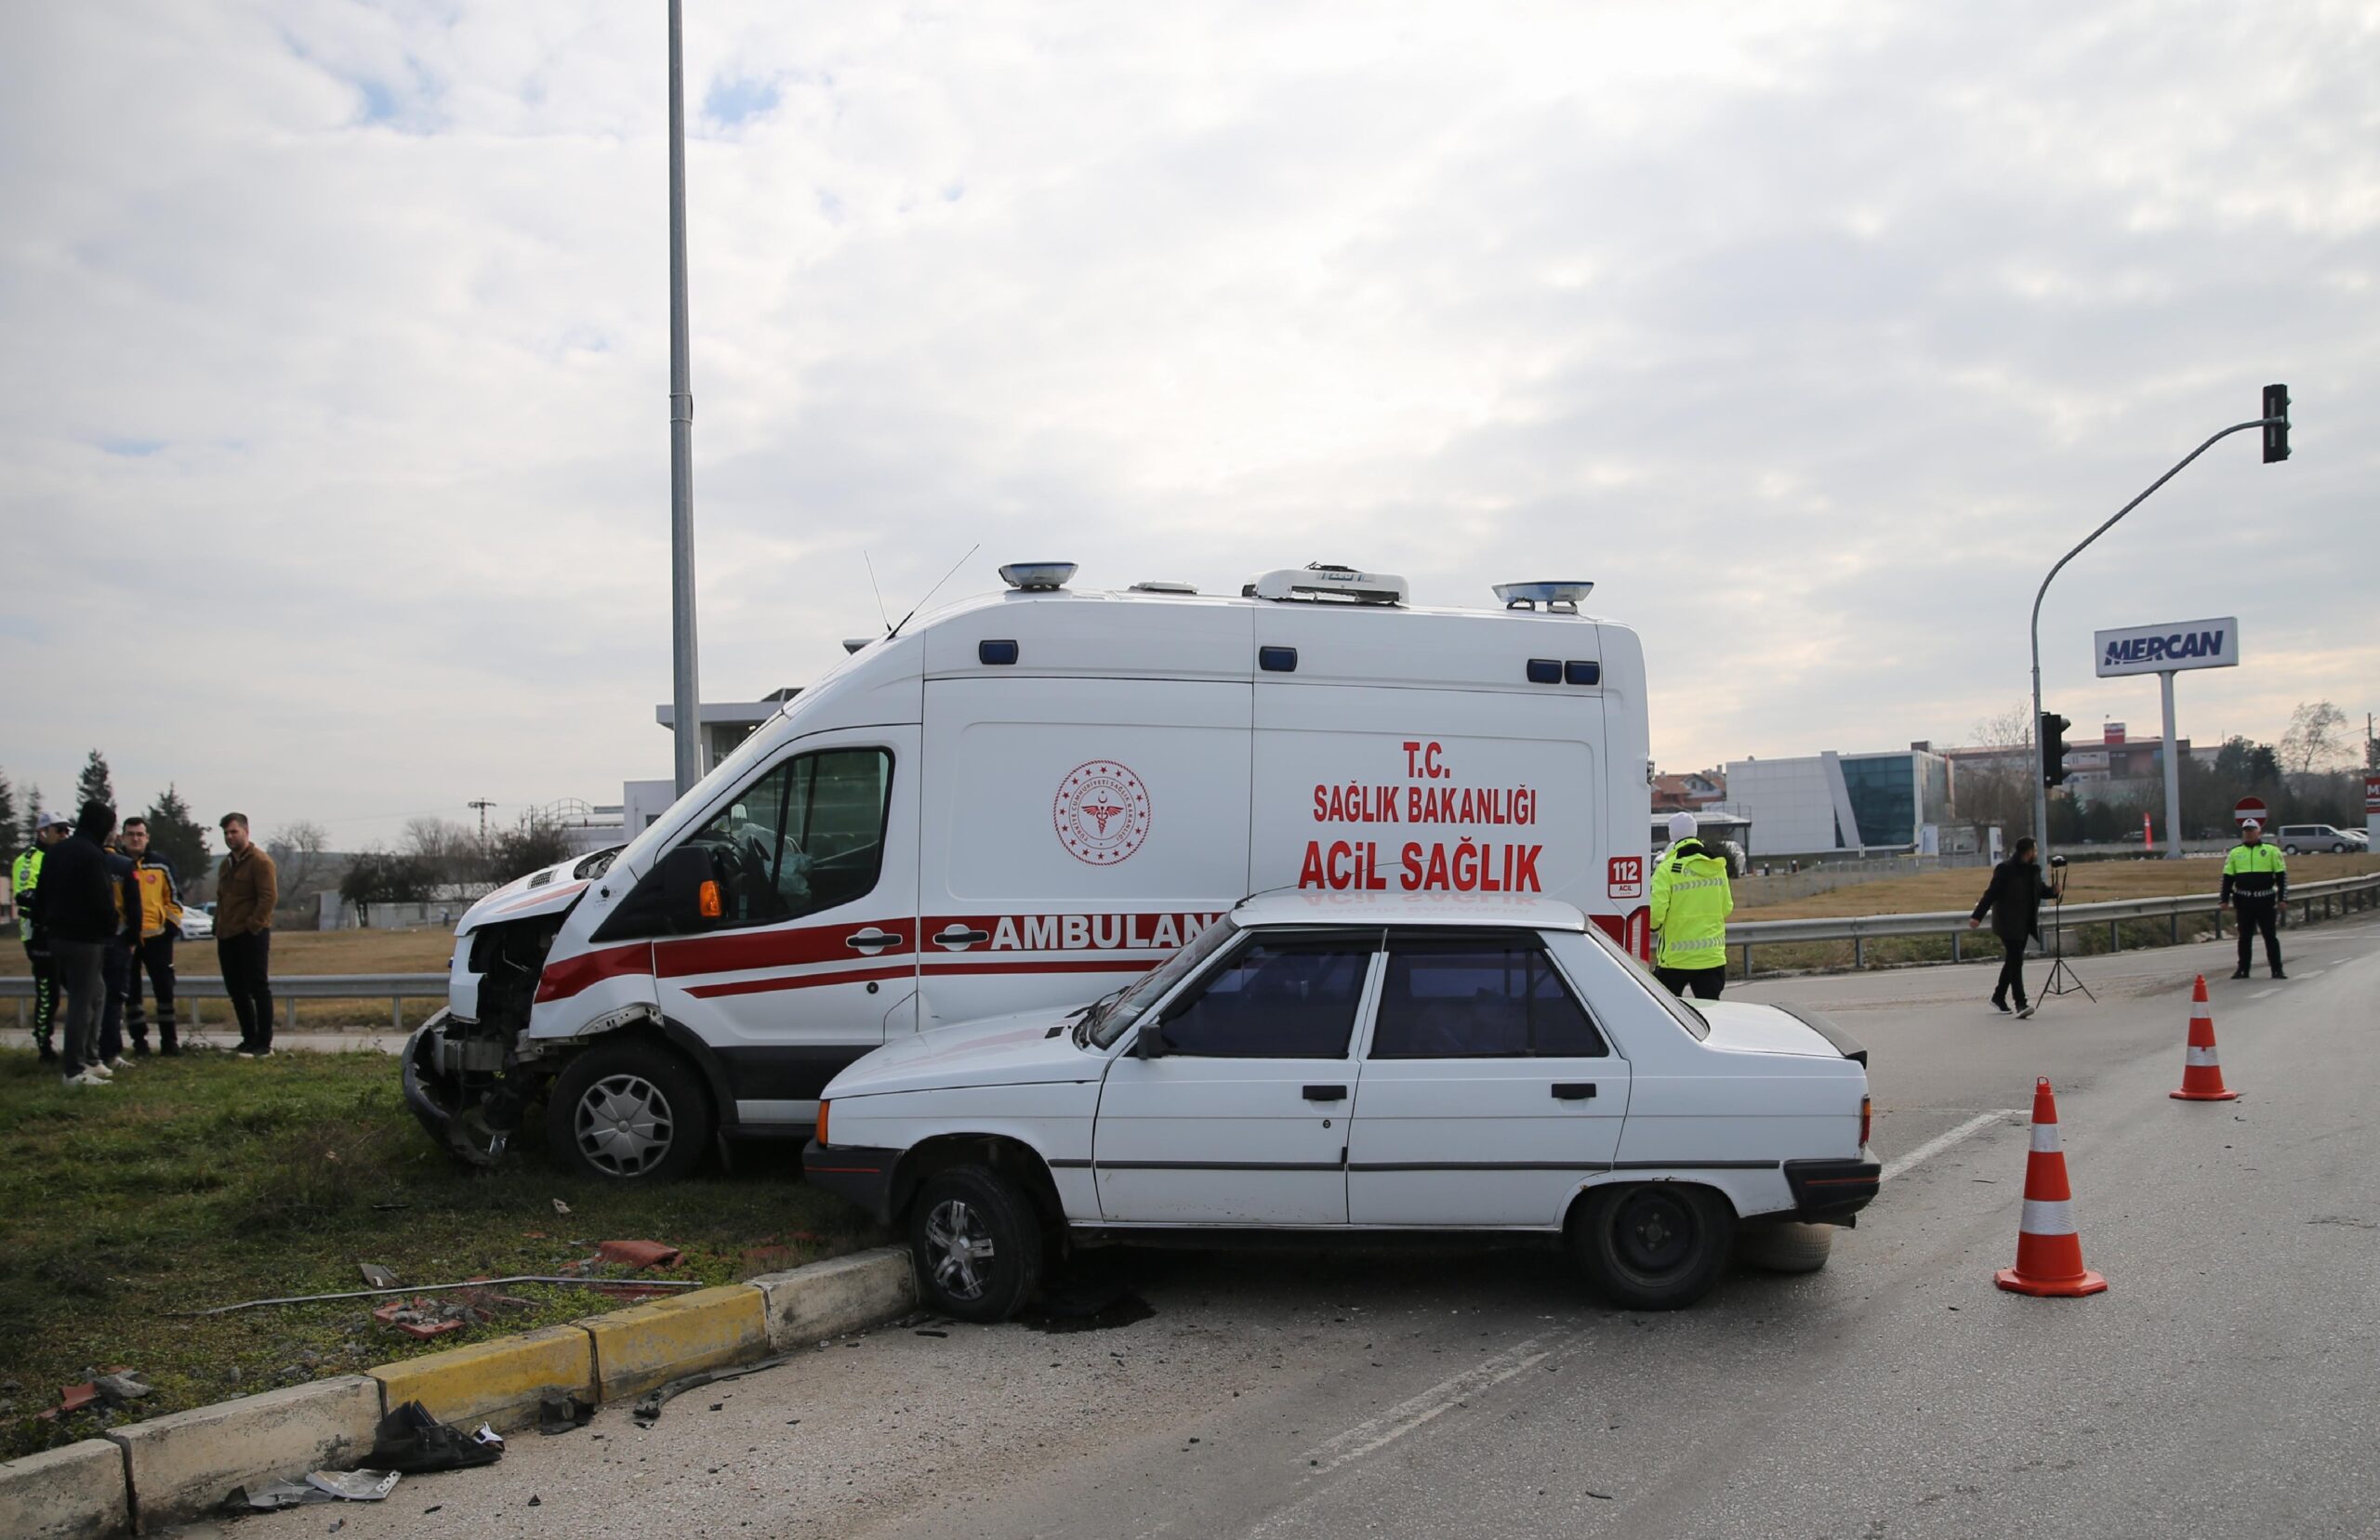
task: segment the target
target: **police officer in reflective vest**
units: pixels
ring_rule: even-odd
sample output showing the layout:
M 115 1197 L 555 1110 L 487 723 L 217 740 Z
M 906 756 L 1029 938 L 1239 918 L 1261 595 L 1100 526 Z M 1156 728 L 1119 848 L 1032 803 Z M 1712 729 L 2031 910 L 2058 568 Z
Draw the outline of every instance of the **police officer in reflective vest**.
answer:
M 50 1063 L 57 1059 L 52 1038 L 59 998 L 58 972 L 46 939 L 38 932 L 34 918 L 34 903 L 46 850 L 67 836 L 73 823 L 62 813 L 46 812 L 37 817 L 36 847 L 20 853 L 11 872 L 11 889 L 20 934 L 27 954 L 34 989 L 32 1028 L 40 1062 Z
M 1655 975 L 1675 994 L 1712 1001 L 1720 998 L 1726 977 L 1726 920 L 1733 906 L 1726 860 L 1705 848 L 1699 838 L 1699 824 L 1693 813 L 1679 811 L 1668 821 L 1672 843 L 1657 861 L 1651 888 L 1650 923 L 1656 933 Z
M 2239 963 L 2232 978 L 2242 981 L 2250 976 L 2254 933 L 2261 930 L 2271 978 L 2285 979 L 2277 934 L 2277 915 L 2286 901 L 2287 873 L 2285 857 L 2278 847 L 2264 842 L 2259 823 L 2252 819 L 2241 823 L 2241 841 L 2228 853 L 2223 869 L 2220 903 L 2235 909 L 2238 920 Z

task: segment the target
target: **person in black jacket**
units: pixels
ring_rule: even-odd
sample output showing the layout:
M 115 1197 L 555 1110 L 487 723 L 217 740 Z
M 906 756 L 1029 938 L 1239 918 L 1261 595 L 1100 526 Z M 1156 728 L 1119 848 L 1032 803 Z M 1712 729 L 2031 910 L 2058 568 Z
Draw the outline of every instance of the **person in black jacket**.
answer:
M 1988 911 L 2005 952 L 2003 961 L 1991 1002 L 2003 1013 L 2010 1011 L 2009 997 L 2013 992 L 2016 1016 L 2029 1019 L 2036 1008 L 2027 998 L 2022 971 L 2024 954 L 2029 941 L 2039 938 L 2038 915 L 2041 902 L 2059 891 L 2042 873 L 2037 841 L 2029 836 L 2018 839 L 2011 857 L 1995 866 L 1989 887 L 1970 917 L 1970 929 L 1979 928 Z
M 67 997 L 60 1052 L 62 1075 L 69 1085 L 103 1086 L 109 1077 L 98 1056 L 106 947 L 121 928 L 119 906 L 105 844 L 116 826 L 113 809 L 92 800 L 83 805 L 73 834 L 46 851 L 36 898 L 37 922 L 50 944 L 60 986 Z

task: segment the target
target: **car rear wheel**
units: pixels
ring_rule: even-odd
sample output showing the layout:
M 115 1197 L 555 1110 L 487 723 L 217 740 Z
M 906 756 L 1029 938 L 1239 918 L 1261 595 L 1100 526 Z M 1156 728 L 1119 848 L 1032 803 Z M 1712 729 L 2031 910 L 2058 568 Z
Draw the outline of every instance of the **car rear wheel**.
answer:
M 1736 1255 L 1749 1265 L 1772 1272 L 1793 1274 L 1816 1272 L 1825 1266 L 1830 1257 L 1835 1226 L 1789 1221 L 1745 1225 L 1737 1235 Z
M 1044 1240 L 1029 1198 L 1011 1181 L 987 1166 L 955 1166 L 931 1176 L 921 1184 L 909 1214 L 910 1241 L 919 1289 L 932 1308 L 960 1320 L 990 1323 L 1007 1320 L 1025 1305 L 1038 1284 L 1043 1266 Z
M 575 1172 L 608 1180 L 672 1181 L 689 1175 L 700 1161 L 711 1137 L 711 1113 L 696 1072 L 681 1057 L 653 1042 L 627 1040 L 599 1044 L 579 1053 L 556 1079 L 548 1101 L 547 1130 L 549 1145 Z
M 1659 1182 L 1596 1190 L 1586 1197 L 1571 1227 L 1570 1244 L 1594 1287 L 1619 1307 L 1638 1310 L 1673 1310 L 1691 1305 L 1711 1288 L 1727 1265 L 1736 1228 L 1735 1211 L 1724 1196 L 1710 1189 L 1687 1183 Z

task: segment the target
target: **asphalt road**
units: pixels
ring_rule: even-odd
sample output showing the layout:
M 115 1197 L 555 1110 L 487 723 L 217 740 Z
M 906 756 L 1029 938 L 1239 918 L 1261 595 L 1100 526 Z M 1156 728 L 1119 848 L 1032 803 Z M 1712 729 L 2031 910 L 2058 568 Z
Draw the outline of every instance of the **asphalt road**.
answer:
M 1410 1256 L 1131 1254 L 1105 1282 L 1130 1291 L 1105 1316 L 990 1328 L 921 1323 L 815 1349 L 789 1366 L 683 1397 L 647 1432 L 615 1411 L 562 1438 L 520 1435 L 498 1468 L 408 1481 L 384 1505 L 308 1508 L 243 1523 L 241 1535 L 444 1536 L 2234 1536 L 2380 1534 L 2380 928 L 2361 919 L 2285 933 L 2294 979 L 2231 983 L 2228 945 L 2125 954 L 2080 965 L 2098 1002 L 2065 995 L 2024 1023 L 1988 1011 L 1989 966 L 1756 983 L 1742 994 L 1820 1006 L 1871 1046 L 1886 1190 L 1818 1274 L 1791 1279 L 1739 1270 L 1693 1311 L 1631 1315 L 1601 1305 L 1553 1253 Z M 2085 1300 L 2026 1299 L 1991 1285 L 2015 1246 L 2034 1075 L 2056 1080 L 2084 1255 L 2112 1288 Z M 2175 1102 L 2192 973 L 2208 972 L 2230 1103 Z

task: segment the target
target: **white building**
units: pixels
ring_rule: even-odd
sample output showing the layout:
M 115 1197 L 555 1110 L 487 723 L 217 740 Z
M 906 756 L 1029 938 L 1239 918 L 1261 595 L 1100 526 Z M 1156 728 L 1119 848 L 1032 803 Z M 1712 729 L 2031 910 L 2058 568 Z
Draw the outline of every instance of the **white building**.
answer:
M 1730 761 L 1726 768 L 1727 796 L 1719 809 L 1751 821 L 1750 856 L 1818 855 L 1839 850 L 1909 849 L 1932 853 L 1953 814 L 1950 763 L 1925 744 L 1912 744 L 1909 750 L 1849 755 L 1828 751 L 1812 757 Z

